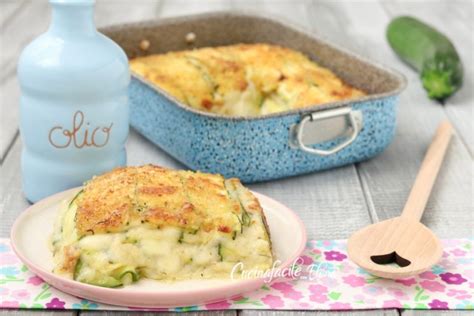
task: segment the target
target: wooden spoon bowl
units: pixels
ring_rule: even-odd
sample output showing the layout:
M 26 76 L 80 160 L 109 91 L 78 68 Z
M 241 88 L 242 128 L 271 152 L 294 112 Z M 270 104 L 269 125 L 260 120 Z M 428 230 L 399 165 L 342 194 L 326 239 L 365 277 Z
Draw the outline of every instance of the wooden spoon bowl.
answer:
M 348 253 L 351 259 L 358 265 L 374 275 L 385 278 L 403 278 L 412 275 L 421 273 L 438 262 L 442 254 L 442 247 L 437 237 L 424 225 L 419 222 L 400 216 L 371 225 L 357 232 L 349 239 L 348 246 Z
M 348 255 L 354 262 L 374 275 L 386 278 L 396 279 L 418 274 L 430 268 L 441 258 L 442 248 L 438 239 L 428 228 L 419 222 L 421 218 L 450 140 L 453 128 L 447 121 L 440 124 L 424 159 L 401 216 L 386 220 L 369 226 L 353 234 L 348 242 Z

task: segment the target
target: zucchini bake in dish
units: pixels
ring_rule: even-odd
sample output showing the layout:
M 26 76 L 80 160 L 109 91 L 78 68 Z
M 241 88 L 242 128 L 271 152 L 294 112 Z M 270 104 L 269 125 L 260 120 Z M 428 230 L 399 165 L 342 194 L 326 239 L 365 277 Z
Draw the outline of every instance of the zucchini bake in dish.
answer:
M 171 170 L 151 165 L 119 168 L 90 180 L 72 200 L 65 201 L 52 236 L 52 246 L 54 253 L 55 272 L 85 283 L 108 287 L 116 287 L 137 281 L 141 277 L 169 281 L 189 279 L 230 278 L 234 266 L 241 261 L 245 270 L 263 270 L 271 268 L 273 261 L 270 238 L 262 208 L 255 196 L 236 179 L 225 179 L 219 175 Z M 237 278 L 241 271 L 235 270 Z
M 322 67 L 301 53 L 284 47 L 266 44 L 238 44 L 236 45 L 205 48 L 139 57 L 131 60 L 130 65 L 132 72 L 146 79 L 156 85 L 181 102 L 195 109 L 230 116 L 255 116 L 279 112 L 336 101 L 355 98 L 365 95 L 365 93 L 346 84 L 328 69 Z

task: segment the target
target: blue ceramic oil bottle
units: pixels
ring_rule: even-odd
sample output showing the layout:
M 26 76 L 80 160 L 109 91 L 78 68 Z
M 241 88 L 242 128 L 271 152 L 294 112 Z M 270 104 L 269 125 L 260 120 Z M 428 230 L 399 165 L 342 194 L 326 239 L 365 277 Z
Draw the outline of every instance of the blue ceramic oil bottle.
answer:
M 21 166 L 22 170 L 23 191 L 27 199 L 34 202 L 54 193 L 73 187 L 81 185 L 85 180 L 126 163 L 125 143 L 129 129 L 129 111 L 127 93 L 130 77 L 127 58 L 122 49 L 111 40 L 98 32 L 95 27 L 93 18 L 94 0 L 49 0 L 52 10 L 52 19 L 49 29 L 27 46 L 21 54 L 18 66 L 18 77 L 21 90 L 20 107 L 20 129 L 23 145 Z

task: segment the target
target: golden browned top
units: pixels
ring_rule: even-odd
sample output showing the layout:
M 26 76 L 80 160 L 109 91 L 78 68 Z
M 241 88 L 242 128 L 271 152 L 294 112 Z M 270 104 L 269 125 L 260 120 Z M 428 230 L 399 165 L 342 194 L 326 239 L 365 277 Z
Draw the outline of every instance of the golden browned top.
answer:
M 130 61 L 131 70 L 158 86 L 180 101 L 194 108 L 205 111 L 234 116 L 253 116 L 278 112 L 363 96 L 365 93 L 346 84 L 328 69 L 322 67 L 299 52 L 280 46 L 265 44 L 239 44 L 235 45 L 167 53 L 136 58 Z
M 71 202 L 77 204 L 76 219 L 76 228 L 79 236 L 90 234 L 122 231 L 134 225 L 143 224 L 154 226 L 171 225 L 192 231 L 202 229 L 206 231 L 217 230 L 224 233 L 230 233 L 241 230 L 241 226 L 246 212 L 263 213 L 257 199 L 236 179 L 225 180 L 222 176 L 197 172 L 171 170 L 152 165 L 118 168 L 110 172 L 94 178 L 84 185 L 83 191 Z

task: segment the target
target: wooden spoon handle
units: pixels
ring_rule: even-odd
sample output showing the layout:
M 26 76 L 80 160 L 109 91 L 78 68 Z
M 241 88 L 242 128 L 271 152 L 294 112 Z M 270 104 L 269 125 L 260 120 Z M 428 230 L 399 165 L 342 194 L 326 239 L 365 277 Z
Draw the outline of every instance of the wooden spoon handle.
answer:
M 453 130 L 452 125 L 447 121 L 443 121 L 439 126 L 424 159 L 402 213 L 402 217 L 409 217 L 412 219 L 419 221 L 421 218 L 439 170 L 447 149 Z

